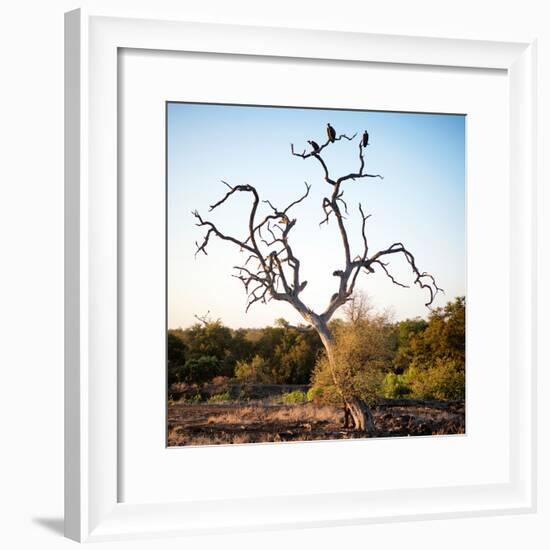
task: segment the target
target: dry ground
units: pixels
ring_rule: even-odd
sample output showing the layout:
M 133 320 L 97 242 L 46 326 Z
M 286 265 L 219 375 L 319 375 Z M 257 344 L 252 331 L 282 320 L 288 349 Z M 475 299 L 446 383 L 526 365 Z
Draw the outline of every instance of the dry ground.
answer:
M 271 404 L 264 399 L 247 403 L 226 403 L 220 404 L 206 403 L 190 404 L 183 401 L 168 402 L 168 446 L 200 445 L 317 440 L 344 439 L 366 437 L 365 433 L 343 429 L 343 412 L 331 406 L 319 406 L 312 403 L 289 405 Z M 457 434 L 465 433 L 464 403 L 428 403 L 399 401 L 394 404 L 383 404 L 373 411 L 377 431 L 376 437 Z

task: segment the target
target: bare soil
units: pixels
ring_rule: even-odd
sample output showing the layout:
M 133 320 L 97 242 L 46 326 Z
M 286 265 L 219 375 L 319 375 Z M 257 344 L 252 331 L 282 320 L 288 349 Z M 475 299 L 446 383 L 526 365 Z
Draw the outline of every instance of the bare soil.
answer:
M 321 406 L 311 403 L 289 405 L 273 404 L 268 398 L 244 403 L 239 402 L 190 404 L 184 401 L 170 401 L 168 407 L 168 446 L 175 446 L 322 440 L 362 438 L 368 437 L 366 433 L 343 428 L 343 410 L 330 406 Z M 427 402 L 408 400 L 384 401 L 373 410 L 376 432 L 375 437 L 421 436 L 465 433 L 465 420 L 464 403 L 454 402 Z

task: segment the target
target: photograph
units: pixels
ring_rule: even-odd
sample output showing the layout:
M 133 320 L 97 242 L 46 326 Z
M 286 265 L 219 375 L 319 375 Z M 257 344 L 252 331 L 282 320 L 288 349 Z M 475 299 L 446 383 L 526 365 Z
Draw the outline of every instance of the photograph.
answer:
M 422 113 L 285 106 L 216 104 L 167 101 L 166 111 L 166 365 L 166 421 L 166 445 L 171 447 L 466 434 L 466 115 L 459 113 Z

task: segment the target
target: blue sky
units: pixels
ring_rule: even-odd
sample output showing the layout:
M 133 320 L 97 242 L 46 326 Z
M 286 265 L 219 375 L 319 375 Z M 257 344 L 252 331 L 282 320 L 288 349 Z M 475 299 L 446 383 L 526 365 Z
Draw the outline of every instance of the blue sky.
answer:
M 206 255 L 195 256 L 195 241 L 201 241 L 203 229 L 196 227 L 191 211 L 197 209 L 205 218 L 214 221 L 221 231 L 244 239 L 251 200 L 249 194 L 239 194 L 210 214 L 207 207 L 221 198 L 227 189 L 219 180 L 224 180 L 233 185 L 250 184 L 256 187 L 261 197 L 282 208 L 302 194 L 305 180 L 312 186 L 310 196 L 291 212 L 299 220 L 291 233 L 293 248 L 302 263 L 302 275 L 309 283 L 301 296 L 306 305 L 319 312 L 325 309 L 330 297 L 337 289 L 337 280 L 331 273 L 343 266 L 343 252 L 335 222 L 320 227 L 322 198 L 329 195 L 331 188 L 323 179 L 320 166 L 314 158 L 305 160 L 290 155 L 290 142 L 300 151 L 307 147 L 308 138 L 323 143 L 326 139 L 326 125 L 329 121 L 339 133 L 358 134 L 356 141 L 365 129 L 369 130 L 370 142 L 366 155 L 367 172 L 384 175 L 384 180 L 368 178 L 344 183 L 344 189 L 349 211 L 347 222 L 353 255 L 361 252 L 359 201 L 372 216 L 367 223 L 369 246 L 373 252 L 400 240 L 415 256 L 420 270 L 432 273 L 446 293 L 434 303 L 439 306 L 465 292 L 465 116 L 454 115 L 210 105 L 170 103 L 168 107 L 168 327 L 187 327 L 196 321 L 194 315 L 209 314 L 234 328 L 270 325 L 281 316 L 294 323 L 303 321 L 287 303 L 256 304 L 245 314 L 246 296 L 241 282 L 231 276 L 244 257 L 235 245 L 212 238 Z M 411 285 L 411 289 L 403 289 L 392 284 L 383 274 L 361 275 L 357 286 L 370 297 L 376 308 L 390 310 L 396 320 L 427 315 L 425 290 L 412 286 L 412 274 L 406 262 L 397 257 L 392 259 L 391 270 L 399 281 Z M 358 169 L 357 144 L 342 140 L 327 148 L 324 157 L 333 176 L 337 177 Z

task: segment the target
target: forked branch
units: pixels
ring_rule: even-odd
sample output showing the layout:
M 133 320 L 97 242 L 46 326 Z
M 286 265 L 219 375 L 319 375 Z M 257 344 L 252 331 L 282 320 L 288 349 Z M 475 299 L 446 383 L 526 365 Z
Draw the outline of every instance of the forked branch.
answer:
M 210 206 L 210 211 L 215 210 L 237 193 L 249 193 L 253 196 L 248 221 L 247 236 L 243 240 L 229 235 L 221 231 L 214 222 L 206 220 L 196 211 L 192 213 L 197 221 L 196 225 L 207 229 L 201 243 L 196 242 L 196 255 L 200 252 L 207 254 L 207 249 L 211 235 L 235 244 L 240 250 L 249 253 L 242 265 L 233 266 L 237 272 L 234 276 L 242 282 L 248 297 L 247 302 L 247 310 L 255 303 L 260 302 L 264 303 L 272 299 L 286 301 L 305 313 L 306 308 L 298 297 L 308 283 L 300 280 L 300 262 L 294 253 L 288 236 L 298 220 L 289 218 L 290 210 L 306 199 L 310 191 L 310 186 L 305 182 L 305 193 L 282 209 L 278 209 L 268 200 L 263 201 L 272 211 L 258 220 L 259 194 L 253 185 L 241 185 L 231 186 L 227 182 L 223 182 L 229 189 L 219 201 Z M 262 228 L 272 237 L 269 242 L 262 234 Z

